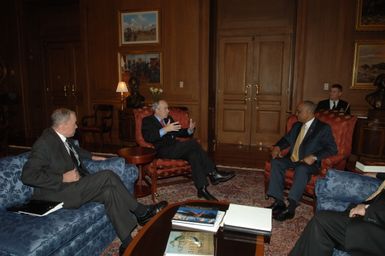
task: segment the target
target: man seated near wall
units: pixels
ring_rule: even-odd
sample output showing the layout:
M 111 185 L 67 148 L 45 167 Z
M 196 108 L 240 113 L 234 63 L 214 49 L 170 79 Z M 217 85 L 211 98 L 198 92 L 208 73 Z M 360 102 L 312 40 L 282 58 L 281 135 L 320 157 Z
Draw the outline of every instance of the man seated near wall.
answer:
M 192 170 L 192 178 L 198 191 L 197 195 L 208 200 L 217 200 L 207 189 L 208 184 L 207 177 L 208 176 L 211 182 L 211 184 L 216 185 L 221 182 L 225 182 L 236 176 L 232 173 L 218 172 L 213 162 L 208 156 L 199 143 L 195 140 L 178 141 L 175 137 L 187 137 L 192 135 L 195 129 L 195 123 L 190 118 L 189 129 L 183 129 L 178 121 L 174 121 L 172 117 L 170 116 L 167 102 L 163 100 L 158 101 L 153 103 L 152 107 L 154 111 L 154 114 L 144 118 L 142 122 L 142 133 L 144 138 L 148 143 L 152 143 L 155 147 L 157 153 L 157 157 L 161 158 L 178 159 L 184 159 L 190 163 Z
M 330 89 L 329 92 L 329 99 L 323 100 L 318 103 L 316 110 L 316 112 L 327 110 L 334 110 L 340 112 L 347 113 L 345 114 L 350 114 L 350 107 L 347 101 L 341 100 L 341 99 L 343 88 L 340 84 L 333 84 Z
M 385 245 L 384 241 L 385 233 L 385 180 L 380 186 L 376 192 L 371 195 L 368 199 L 360 204 L 354 206 L 343 212 L 329 211 L 320 211 L 311 219 L 305 228 L 301 236 L 296 243 L 289 255 L 292 256 L 325 256 L 333 254 L 333 248 L 339 248 L 343 249 L 353 256 L 373 255 L 385 255 Z M 383 173 L 376 175 L 368 175 L 384 180 L 385 176 Z
M 275 199 L 274 203 L 267 208 L 272 208 L 273 218 L 279 221 L 290 219 L 295 216 L 295 210 L 308 182 L 313 174 L 317 174 L 320 169 L 322 159 L 337 153 L 337 147 L 329 125 L 315 118 L 314 113 L 316 106 L 312 101 L 304 101 L 297 106 L 296 113 L 299 121 L 295 123 L 290 131 L 273 146 L 272 153 L 270 182 L 268 188 L 267 195 Z M 284 190 L 285 173 L 288 168 L 293 168 L 295 172 L 294 180 L 288 196 L 288 208 L 285 203 L 283 194 Z M 289 147 L 290 149 L 289 153 L 282 158 L 281 151 Z
M 102 162 L 105 158 L 91 155 L 91 153 L 75 145 L 71 137 L 73 137 L 77 128 L 75 112 L 65 108 L 61 108 L 54 111 L 51 116 L 52 126 L 46 129 L 34 144 L 31 150 L 31 154 L 23 169 L 21 178 L 24 184 L 34 187 L 33 199 L 60 202 L 64 202 L 64 208 L 78 208 L 84 204 L 90 202 L 97 202 L 102 203 L 105 207 L 106 212 L 116 232 L 122 243 L 119 251 L 121 256 L 132 239 L 131 233 L 138 224 L 143 225 L 147 222 L 158 212 L 167 205 L 166 200 L 154 205 L 144 205 L 138 202 L 130 193 L 117 175 L 110 170 L 106 170 L 91 174 L 87 171 L 82 163 L 82 159 L 90 159 Z

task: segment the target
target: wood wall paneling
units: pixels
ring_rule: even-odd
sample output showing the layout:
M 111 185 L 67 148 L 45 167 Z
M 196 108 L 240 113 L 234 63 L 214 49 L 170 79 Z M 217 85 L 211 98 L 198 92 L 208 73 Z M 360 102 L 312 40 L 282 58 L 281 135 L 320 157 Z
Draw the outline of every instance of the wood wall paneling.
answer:
M 363 39 L 380 40 L 385 40 L 385 33 L 381 32 L 363 32 L 355 30 L 356 8 L 356 1 L 342 0 L 343 1 L 324 0 L 306 1 L 300 0 L 298 5 L 299 7 L 297 23 L 297 32 L 296 62 L 295 66 L 296 80 L 295 85 L 298 91 L 303 90 L 303 93 L 297 97 L 295 104 L 299 101 L 305 99 L 312 100 L 316 102 L 320 100 L 328 97 L 328 92 L 323 90 L 323 83 L 338 83 L 344 86 L 344 93 L 342 98 L 350 102 L 353 114 L 366 115 L 369 106 L 363 98 L 372 90 L 350 89 L 352 82 L 352 73 L 354 57 L 354 41 Z

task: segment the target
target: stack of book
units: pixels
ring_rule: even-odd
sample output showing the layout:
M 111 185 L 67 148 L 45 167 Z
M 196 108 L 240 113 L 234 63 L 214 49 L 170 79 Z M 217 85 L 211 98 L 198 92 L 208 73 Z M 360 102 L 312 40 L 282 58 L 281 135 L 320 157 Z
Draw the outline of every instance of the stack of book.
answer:
M 380 172 L 385 173 L 385 162 L 364 161 L 357 161 L 355 167 L 360 170 L 364 172 Z
M 177 229 L 188 230 L 199 230 L 216 233 L 225 214 L 225 212 L 210 208 L 206 208 L 195 206 L 180 206 L 177 211 L 172 220 L 172 227 Z
M 224 230 L 228 230 L 233 231 L 242 232 L 259 235 L 270 236 L 272 229 L 272 210 L 267 208 L 249 206 L 234 204 L 230 204 L 225 216 L 224 221 Z

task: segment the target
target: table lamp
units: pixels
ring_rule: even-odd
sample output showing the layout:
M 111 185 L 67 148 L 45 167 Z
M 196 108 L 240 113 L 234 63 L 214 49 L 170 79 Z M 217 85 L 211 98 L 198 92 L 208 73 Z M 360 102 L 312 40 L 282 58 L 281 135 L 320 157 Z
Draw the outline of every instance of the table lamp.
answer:
M 124 95 L 125 91 L 127 93 L 129 92 L 126 84 L 124 81 L 120 81 L 117 86 L 116 91 L 116 92 L 120 92 L 121 94 L 121 110 L 124 110 L 124 102 L 125 98 Z

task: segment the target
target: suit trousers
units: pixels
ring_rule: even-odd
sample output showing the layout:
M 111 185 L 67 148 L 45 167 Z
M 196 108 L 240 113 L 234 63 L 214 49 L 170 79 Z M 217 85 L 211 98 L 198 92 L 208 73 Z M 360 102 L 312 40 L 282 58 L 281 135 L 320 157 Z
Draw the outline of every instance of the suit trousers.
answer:
M 289 198 L 297 202 L 300 200 L 306 187 L 306 185 L 310 179 L 312 174 L 318 173 L 319 168 L 315 164 L 311 165 L 307 165 L 306 163 L 296 162 L 292 162 L 289 157 L 271 159 L 271 170 L 269 186 L 267 193 L 268 195 L 273 197 L 278 200 L 284 200 L 284 193 L 285 173 L 288 168 L 293 168 L 295 172 L 294 175 L 293 184 L 289 192 L 288 198 Z
M 103 204 L 106 212 L 119 238 L 122 240 L 131 235 L 131 231 L 136 227 L 137 221 L 133 211 L 138 207 L 138 203 L 134 197 L 132 196 L 118 176 L 113 172 L 108 170 L 104 170 L 96 173 L 85 176 L 76 182 L 64 184 L 64 189 L 46 195 L 44 199 L 48 200 L 64 202 L 64 208 L 77 208 L 86 203 L 91 202 L 98 202 Z
M 207 152 L 204 151 L 199 143 L 194 140 L 188 140 L 186 141 L 176 141 L 173 145 L 164 146 L 158 149 L 157 156 L 161 158 L 182 159 L 188 161 L 191 166 L 192 170 L 192 178 L 196 187 L 199 189 L 204 186 L 208 185 L 207 175 L 215 170 L 215 165 L 212 160 L 208 157 Z
M 362 217 L 349 218 L 348 212 L 320 211 L 310 221 L 305 228 L 301 236 L 289 254 L 289 256 L 330 256 L 333 252 L 333 248 L 337 248 L 348 252 L 353 256 L 357 256 L 384 255 L 385 250 L 385 246 L 383 242 L 383 236 L 379 236 L 379 232 L 385 232 L 380 226 L 364 221 Z

